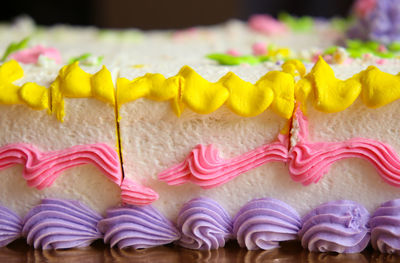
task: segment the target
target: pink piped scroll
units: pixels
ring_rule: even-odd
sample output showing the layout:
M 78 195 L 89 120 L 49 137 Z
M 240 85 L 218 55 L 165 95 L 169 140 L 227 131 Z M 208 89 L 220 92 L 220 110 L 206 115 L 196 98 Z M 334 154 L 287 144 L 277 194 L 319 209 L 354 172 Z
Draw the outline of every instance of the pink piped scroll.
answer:
M 400 187 L 400 159 L 396 152 L 389 146 L 381 142 L 369 139 L 361 138 L 353 138 L 349 140 L 341 142 L 319 142 L 313 143 L 307 142 L 308 129 L 307 128 L 307 120 L 302 113 L 298 108 L 295 117 L 298 122 L 300 131 L 299 136 L 300 141 L 289 151 L 289 169 L 292 179 L 305 185 L 318 182 L 328 171 L 331 165 L 337 161 L 348 158 L 360 158 L 368 161 L 373 164 L 384 181 L 394 186 Z
M 172 167 L 158 175 L 159 179 L 170 185 L 179 185 L 190 181 L 206 189 L 212 188 L 223 184 L 244 173 L 257 167 L 272 161 L 287 162 L 287 146 L 281 141 L 264 145 L 237 157 L 230 159 L 224 159 L 219 156 L 219 152 L 211 145 L 205 146 L 201 145 L 197 145 L 183 162 Z
M 16 164 L 20 164 L 24 165 L 23 176 L 26 179 L 29 186 L 41 189 L 51 186 L 64 170 L 77 166 L 87 164 L 92 164 L 99 168 L 110 180 L 118 185 L 122 183 L 122 174 L 119 162 L 119 158 L 117 152 L 110 147 L 104 144 L 98 144 L 78 145 L 60 151 L 42 152 L 30 144 L 19 143 L 4 146 L 0 148 L 0 170 L 4 169 Z
M 119 157 L 117 152 L 106 144 L 97 143 L 99 144 L 78 145 L 60 151 L 42 152 L 30 144 L 19 143 L 4 146 L 0 148 L 0 170 L 19 164 L 24 165 L 23 176 L 30 187 L 34 187 L 40 190 L 52 185 L 55 180 L 60 176 L 63 171 L 76 166 L 88 164 L 93 164 L 103 172 L 105 176 L 121 188 L 121 197 L 123 202 L 128 204 L 141 205 L 149 204 L 158 199 L 158 194 L 151 189 L 133 182 L 126 178 L 123 179 Z
M 124 179 L 121 185 L 121 194 L 122 202 L 124 203 L 138 205 L 145 205 L 150 204 L 159 198 L 159 195 L 153 190 L 142 185 L 140 185 L 134 182 L 127 178 L 124 178 Z

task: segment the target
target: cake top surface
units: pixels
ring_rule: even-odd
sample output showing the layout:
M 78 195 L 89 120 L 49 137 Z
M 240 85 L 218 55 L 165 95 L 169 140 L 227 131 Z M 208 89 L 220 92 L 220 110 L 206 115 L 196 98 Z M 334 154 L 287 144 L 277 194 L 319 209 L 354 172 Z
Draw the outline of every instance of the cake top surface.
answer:
M 306 17 L 299 18 L 283 15 L 278 20 L 266 15 L 255 15 L 246 22 L 232 20 L 220 25 L 208 27 L 195 27 L 183 30 L 152 31 L 144 32 L 136 29 L 120 30 L 103 30 L 91 27 L 73 27 L 61 25 L 45 28 L 36 25 L 28 18 L 18 20 L 13 24 L 0 26 L 0 35 L 6 40 L 0 42 L 0 50 L 3 50 L 3 62 L 16 60 L 23 73 L 9 83 L 21 87 L 26 83 L 33 83 L 48 89 L 52 87 L 64 94 L 60 97 L 94 97 L 115 105 L 114 92 L 120 102 L 118 106 L 141 97 L 157 100 L 183 100 L 183 107 L 178 101 L 173 108 L 178 117 L 185 106 L 198 113 L 207 114 L 217 109 L 225 103 L 232 106 L 234 112 L 242 116 L 254 116 L 266 109 L 270 103 L 274 111 L 284 118 L 289 118 L 292 114 L 296 97 L 303 96 L 303 100 L 310 98 L 317 104 L 321 103 L 315 95 L 322 90 L 315 85 L 316 78 L 333 83 L 352 79 L 362 85 L 367 85 L 363 74 L 358 74 L 372 65 L 390 74 L 397 74 L 399 63 L 397 57 L 400 46 L 397 42 L 383 43 L 372 41 L 348 40 L 343 25 L 350 22 L 346 20 L 333 20 L 313 19 Z M 95 79 L 103 79 L 94 83 L 109 83 L 93 91 L 88 84 L 86 91 L 77 89 L 73 91 L 68 85 L 55 85 L 64 77 L 70 80 L 91 81 Z M 314 91 L 311 96 L 299 95 L 297 91 L 304 92 L 304 81 L 300 82 L 303 88 L 298 85 L 300 79 L 306 79 Z M 52 101 L 48 106 L 29 103 L 31 107 L 38 109 L 50 108 L 57 105 Z M 316 106 L 320 111 L 333 112 L 343 109 L 320 107 Z M 349 105 L 361 94 L 356 92 L 345 104 Z M 54 109 L 58 119 L 63 120 L 62 110 Z M 395 76 L 391 77 L 381 74 L 388 81 L 397 81 Z M 205 102 L 192 97 L 214 98 Z M 272 92 L 270 96 L 264 92 L 266 84 Z M 234 102 L 230 93 L 235 93 L 240 99 Z M 115 93 L 114 90 L 119 82 L 121 89 Z M 65 77 L 72 71 L 74 78 Z M 335 100 L 343 100 L 344 93 Z M 248 106 L 241 106 L 246 98 Z M 393 96 L 387 102 L 395 100 L 397 96 Z M 280 105 L 273 105 L 281 98 Z M 240 104 L 240 110 L 232 104 Z M 246 86 L 247 91 L 243 92 L 242 86 Z M 262 105 L 251 109 L 254 104 Z M 41 92 L 44 88 L 35 88 Z M 321 67 L 315 66 L 329 64 Z M 146 86 L 151 84 L 153 88 Z

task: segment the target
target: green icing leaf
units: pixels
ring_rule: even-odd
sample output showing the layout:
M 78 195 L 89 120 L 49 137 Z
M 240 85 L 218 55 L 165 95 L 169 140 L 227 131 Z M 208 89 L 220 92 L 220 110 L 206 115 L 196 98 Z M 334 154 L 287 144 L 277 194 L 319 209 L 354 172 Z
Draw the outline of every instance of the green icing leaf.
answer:
M 399 52 L 400 50 L 400 42 L 394 42 L 390 44 L 386 47 L 390 50 L 389 51 L 395 52 Z
M 323 55 L 331 55 L 337 51 L 338 47 L 336 46 L 332 46 L 324 50 Z
M 92 56 L 92 54 L 90 53 L 85 53 L 81 55 L 80 56 L 74 57 L 70 59 L 69 58 L 68 64 L 71 64 L 77 61 L 81 61 L 86 59 Z
M 400 43 L 394 43 L 390 45 L 387 47 L 387 51 L 381 52 L 383 51 L 379 51 L 380 43 L 375 41 L 371 41 L 363 42 L 359 40 L 348 40 L 346 43 L 347 47 L 347 51 L 352 58 L 360 58 L 365 54 L 372 54 L 378 57 L 383 58 L 391 58 L 395 57 L 395 53 L 399 51 L 400 51 Z
M 26 48 L 28 43 L 30 39 L 31 38 L 27 37 L 18 42 L 14 42 L 10 43 L 3 55 L 1 59 L 2 62 L 6 60 L 8 57 L 8 56 L 17 51 L 22 49 Z
M 348 17 L 350 18 L 348 18 L 335 17 L 331 19 L 331 24 L 333 28 L 337 30 L 342 32 L 346 31 L 353 22 L 354 18 Z
M 282 22 L 284 23 L 294 31 L 298 31 L 302 32 L 311 30 L 314 24 L 314 22 L 312 18 L 308 16 L 296 17 L 292 16 L 287 13 L 283 12 L 278 15 L 278 19 Z
M 364 47 L 365 47 L 371 50 L 371 51 L 375 50 L 379 50 L 378 49 L 380 45 L 378 42 L 372 41 L 368 41 L 364 43 Z
M 93 57 L 91 53 L 85 53 L 81 55 L 80 56 L 71 58 L 68 63 L 71 64 L 77 61 L 81 62 L 86 65 L 93 66 L 102 64 L 102 62 L 104 58 L 104 56 Z
M 228 54 L 218 53 L 215 53 L 207 55 L 207 58 L 209 58 L 218 62 L 219 64 L 224 65 L 233 65 L 248 64 L 253 65 L 258 64 L 265 61 L 267 61 L 270 59 L 266 56 L 254 56 L 250 55 L 240 56 L 233 56 Z

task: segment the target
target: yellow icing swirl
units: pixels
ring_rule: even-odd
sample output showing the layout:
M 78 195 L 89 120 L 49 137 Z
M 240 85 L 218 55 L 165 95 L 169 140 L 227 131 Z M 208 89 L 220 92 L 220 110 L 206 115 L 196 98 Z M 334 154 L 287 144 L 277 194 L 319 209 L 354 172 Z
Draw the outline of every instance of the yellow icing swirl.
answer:
M 233 73 L 229 72 L 215 83 L 210 82 L 201 76 L 188 66 L 184 66 L 176 76 L 166 79 L 161 74 L 148 74 L 130 81 L 124 78 L 118 80 L 117 89 L 118 106 L 142 97 L 158 101 L 172 100 L 173 107 L 178 116 L 179 116 L 185 106 L 197 113 L 204 114 L 208 114 L 213 112 L 225 104 L 235 113 L 241 116 L 248 117 L 255 116 L 263 112 L 271 105 L 272 110 L 284 118 L 290 118 L 294 108 L 294 79 L 292 75 L 284 72 L 276 71 L 272 71 L 263 76 L 254 84 L 243 80 Z
M 10 60 L 0 66 L 0 104 L 24 104 L 34 109 L 38 110 L 49 109 L 49 93 L 46 88 L 35 83 L 30 82 L 26 83 L 22 86 L 18 86 L 13 84 L 13 82 L 23 77 L 24 73 L 22 67 L 14 60 Z
M 338 112 L 343 110 L 350 106 L 354 102 L 361 92 L 361 83 L 354 78 L 351 78 L 343 81 L 336 78 L 331 67 L 320 57 L 319 59 L 312 69 L 310 73 L 305 76 L 297 85 L 296 94 L 296 99 L 301 102 L 304 102 L 311 94 L 314 106 L 318 110 L 329 113 Z
M 282 71 L 271 71 L 264 75 L 255 84 L 243 80 L 234 73 L 229 72 L 214 83 L 205 79 L 188 66 L 184 66 L 177 75 L 167 78 L 160 74 L 147 74 L 131 81 L 125 78 L 117 78 L 117 95 L 118 107 L 125 103 L 141 98 L 145 98 L 157 101 L 170 101 L 174 111 L 179 116 L 185 107 L 201 114 L 209 114 L 224 105 L 240 116 L 251 117 L 262 113 L 269 107 L 280 116 L 287 119 L 291 118 L 296 102 L 300 102 L 303 108 L 310 99 L 316 109 L 325 112 L 336 112 L 344 110 L 354 102 L 360 94 L 366 106 L 374 108 L 386 105 L 400 98 L 400 75 L 394 75 L 380 71 L 377 67 L 371 66 L 346 80 L 337 79 L 332 68 L 320 57 L 308 75 L 303 64 L 297 60 L 289 60 L 282 65 Z M 94 74 L 90 74 L 82 70 L 77 62 L 62 67 L 56 79 L 48 89 L 35 83 L 29 82 L 21 86 L 12 84 L 17 80 L 22 78 L 24 73 L 20 65 L 14 59 L 0 65 L 0 104 L 23 104 L 38 110 L 47 109 L 62 121 L 65 115 L 64 106 L 64 98 L 95 98 L 106 102 L 115 105 L 115 92 L 111 74 L 104 65 L 101 70 Z M 51 111 L 50 107 L 49 98 L 51 98 Z
M 69 98 L 87 98 L 91 97 L 110 103 L 111 105 L 115 105 L 115 92 L 111 74 L 104 65 L 101 70 L 94 74 L 90 74 L 82 70 L 79 66 L 79 62 L 75 62 L 72 64 L 62 67 L 57 78 L 50 86 L 51 89 L 52 111 L 56 116 L 58 120 L 63 121 L 65 115 L 64 104 L 64 97 Z

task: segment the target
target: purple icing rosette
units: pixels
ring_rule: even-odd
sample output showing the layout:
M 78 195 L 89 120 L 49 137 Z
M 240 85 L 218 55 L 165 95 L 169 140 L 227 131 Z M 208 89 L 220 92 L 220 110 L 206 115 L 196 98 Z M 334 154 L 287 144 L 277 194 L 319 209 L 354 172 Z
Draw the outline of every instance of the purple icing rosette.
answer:
M 369 218 L 369 213 L 365 208 L 356 202 L 345 200 L 329 202 L 322 205 L 313 210 L 302 219 L 302 227 L 299 232 L 299 236 L 303 247 L 315 252 L 357 253 L 363 250 L 369 243 L 370 235 L 368 224 Z
M 7 245 L 16 239 L 20 237 L 21 237 L 22 227 L 22 220 L 17 215 L 7 208 L 2 206 L 0 206 L 0 247 L 3 247 Z
M 359 19 L 356 23 L 348 32 L 349 37 L 354 38 L 358 38 L 364 40 L 371 40 L 380 42 L 384 44 L 388 44 L 395 41 L 400 41 L 400 0 L 379 0 L 374 3 L 374 7 L 369 10 L 364 16 L 359 17 Z
M 110 243 L 111 247 L 116 246 L 119 248 L 131 247 L 135 249 L 149 248 L 166 244 L 176 241 L 180 238 L 180 233 L 172 223 L 151 206 L 143 206 L 125 205 L 127 206 L 111 209 L 107 211 L 107 217 L 99 222 L 98 225 L 99 229 L 104 233 L 104 243 Z
M 51 249 L 59 249 L 85 247 L 90 245 L 94 240 L 102 238 L 102 234 L 97 228 L 98 221 L 101 220 L 101 216 L 84 205 L 77 201 L 54 199 L 43 199 L 40 205 L 33 208 L 25 217 L 22 233 L 27 239 L 27 243 L 34 246 L 34 248 Z
M 371 234 L 371 242 L 374 249 L 378 250 L 383 253 L 396 254 L 400 254 L 400 199 L 396 199 L 384 203 L 375 211 L 370 220 Z
M 238 242 L 241 247 L 245 247 L 249 250 L 263 249 L 266 250 L 278 247 L 280 241 L 294 240 L 298 238 L 298 232 L 301 226 L 301 221 L 297 212 L 289 205 L 281 201 L 270 198 L 262 198 L 253 200 L 243 206 L 234 218 L 233 227 L 233 232 L 236 237 Z
M 232 237 L 232 220 L 225 210 L 216 202 L 208 198 L 195 198 L 185 204 L 179 213 L 177 223 L 179 229 L 180 229 L 182 236 L 178 243 L 182 246 L 187 248 L 205 250 L 216 249 L 224 246 L 226 241 Z

